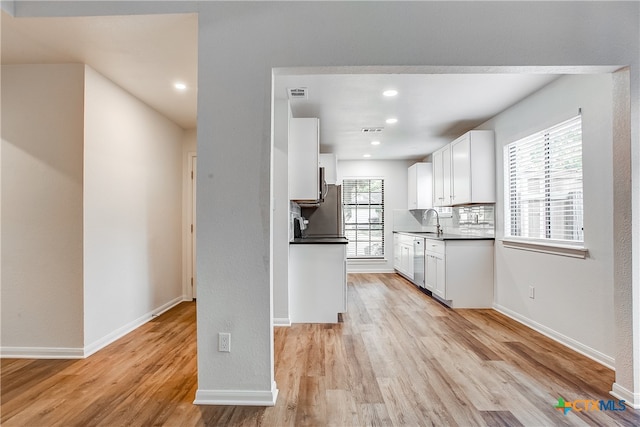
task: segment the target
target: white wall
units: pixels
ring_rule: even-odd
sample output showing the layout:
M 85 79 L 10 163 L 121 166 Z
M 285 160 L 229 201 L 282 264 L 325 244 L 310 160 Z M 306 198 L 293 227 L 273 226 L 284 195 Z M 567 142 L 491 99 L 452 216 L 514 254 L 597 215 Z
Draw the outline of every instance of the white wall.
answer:
M 582 109 L 583 145 L 584 229 L 585 243 L 590 255 L 585 260 L 507 248 L 496 242 L 496 282 L 495 303 L 497 308 L 543 330 L 610 366 L 614 363 L 615 350 L 613 290 L 613 228 L 612 213 L 613 203 L 612 118 L 612 74 L 566 76 L 556 81 L 482 125 L 481 129 L 495 129 L 496 141 L 497 171 L 496 239 L 504 238 L 504 182 L 503 147 L 511 142 L 574 116 Z M 535 286 L 535 300 L 528 297 L 528 286 Z
M 76 64 L 63 65 L 2 65 L 2 76 L 2 251 L 1 345 L 3 355 L 36 354 L 45 357 L 61 353 L 81 356 L 83 344 L 82 276 L 83 278 L 82 225 L 83 162 L 82 157 L 83 131 L 83 66 Z
M 90 347 L 147 319 L 152 312 L 182 299 L 182 238 L 181 234 L 182 214 L 182 129 L 147 106 L 90 68 L 86 67 L 85 105 L 84 188 L 84 268 L 85 344 Z
M 183 146 L 183 153 L 188 154 L 186 153 L 197 152 L 197 129 L 190 129 L 184 131 L 182 148 Z
M 378 261 L 350 260 L 348 266 L 348 272 L 393 272 L 393 210 L 398 209 L 406 210 L 408 205 L 407 196 L 408 167 L 417 161 L 395 160 L 338 160 L 338 174 L 340 180 L 348 178 L 363 177 L 384 178 L 385 194 L 384 192 L 385 201 L 384 205 L 385 211 L 385 229 L 384 233 L 385 243 L 384 248 L 385 254 L 383 263 Z

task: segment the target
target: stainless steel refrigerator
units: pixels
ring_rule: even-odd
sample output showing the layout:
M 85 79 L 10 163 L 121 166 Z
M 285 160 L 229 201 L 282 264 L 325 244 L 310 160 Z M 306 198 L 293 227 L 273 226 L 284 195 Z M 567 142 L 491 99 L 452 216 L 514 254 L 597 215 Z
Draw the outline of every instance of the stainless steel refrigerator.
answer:
M 309 221 L 305 233 L 306 237 L 315 236 L 344 237 L 343 216 L 341 186 L 332 185 L 328 185 L 324 202 L 320 203 L 318 207 L 301 209 L 301 215 Z

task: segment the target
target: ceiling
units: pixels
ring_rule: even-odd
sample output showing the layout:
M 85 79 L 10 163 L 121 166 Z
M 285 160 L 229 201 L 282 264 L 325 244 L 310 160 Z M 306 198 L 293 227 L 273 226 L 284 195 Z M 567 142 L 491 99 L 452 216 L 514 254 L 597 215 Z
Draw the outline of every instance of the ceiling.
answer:
M 320 132 L 321 152 L 336 153 L 339 159 L 362 159 L 366 153 L 372 159 L 420 159 L 514 104 L 557 78 L 558 74 L 343 74 L 293 75 L 277 76 L 274 88 L 277 98 L 287 97 L 288 88 L 306 87 L 309 91 L 307 100 L 292 99 L 291 104 L 293 117 L 320 117 Z M 392 97 L 383 97 L 383 91 L 393 89 L 399 93 Z M 383 128 L 381 132 L 362 132 L 363 128 Z M 396 124 L 385 124 L 386 119 L 394 117 L 398 120 Z M 379 141 L 380 145 L 372 146 L 371 141 Z
M 339 159 L 362 159 L 366 153 L 373 159 L 420 159 L 468 130 L 473 128 L 554 80 L 559 74 L 412 74 L 400 73 L 378 74 L 314 73 L 307 68 L 304 74 L 292 72 L 277 74 L 273 94 L 279 98 L 287 98 L 287 88 L 307 87 L 308 99 L 291 101 L 293 117 L 319 117 L 321 125 L 321 152 L 335 152 Z M 2 11 L 1 32 L 1 64 L 40 63 L 85 63 L 185 129 L 195 128 L 197 123 L 197 14 L 54 18 L 13 18 Z M 364 127 L 383 127 L 382 132 L 373 134 L 361 132 Z M 399 92 L 395 97 L 383 97 L 382 91 L 393 88 Z M 185 91 L 177 91 L 172 85 L 179 81 L 188 85 Z M 391 126 L 384 119 L 395 116 L 399 121 Z M 381 141 L 378 146 L 371 145 L 372 140 Z
M 187 129 L 196 128 L 197 106 L 197 14 L 53 18 L 13 18 L 3 11 L 1 18 L 1 64 L 60 63 L 85 63 L 183 128 Z M 172 85 L 179 81 L 188 85 L 184 92 L 177 91 Z

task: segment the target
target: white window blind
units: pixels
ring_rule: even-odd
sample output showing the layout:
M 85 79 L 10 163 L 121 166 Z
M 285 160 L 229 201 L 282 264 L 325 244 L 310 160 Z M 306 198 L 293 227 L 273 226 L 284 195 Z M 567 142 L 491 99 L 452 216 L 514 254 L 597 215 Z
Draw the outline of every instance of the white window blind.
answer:
M 347 248 L 347 258 L 384 258 L 384 179 L 378 179 L 358 178 L 356 179 L 343 179 L 342 189 L 345 236 L 349 241 Z
M 505 237 L 514 237 L 549 242 L 572 244 L 583 242 L 583 187 L 581 115 L 570 119 L 545 130 L 509 144 L 504 148 L 505 170 Z

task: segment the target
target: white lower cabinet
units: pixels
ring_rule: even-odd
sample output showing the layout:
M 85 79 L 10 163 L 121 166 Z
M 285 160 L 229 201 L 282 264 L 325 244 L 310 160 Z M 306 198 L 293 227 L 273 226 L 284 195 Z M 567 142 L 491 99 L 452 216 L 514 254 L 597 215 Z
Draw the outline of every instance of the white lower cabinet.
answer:
M 414 258 L 413 237 L 394 233 L 394 269 L 401 273 L 403 275 L 411 280 L 414 280 L 414 263 L 413 256 Z
M 425 287 L 434 294 L 444 299 L 446 295 L 445 289 L 446 281 L 445 258 L 445 242 L 437 241 L 427 239 L 425 246 Z
M 400 237 L 398 234 L 394 233 L 394 243 L 393 247 L 394 253 L 393 251 L 394 257 L 393 266 L 395 270 L 400 270 L 401 268 L 401 256 L 400 241 Z
M 347 309 L 346 249 L 347 244 L 308 244 L 291 244 L 289 256 L 289 283 L 290 317 L 292 323 L 338 323 L 338 313 L 345 313 Z
M 444 241 L 427 239 L 425 247 L 425 287 L 436 297 L 453 308 L 491 308 L 493 304 L 494 260 L 494 240 L 448 240 Z

